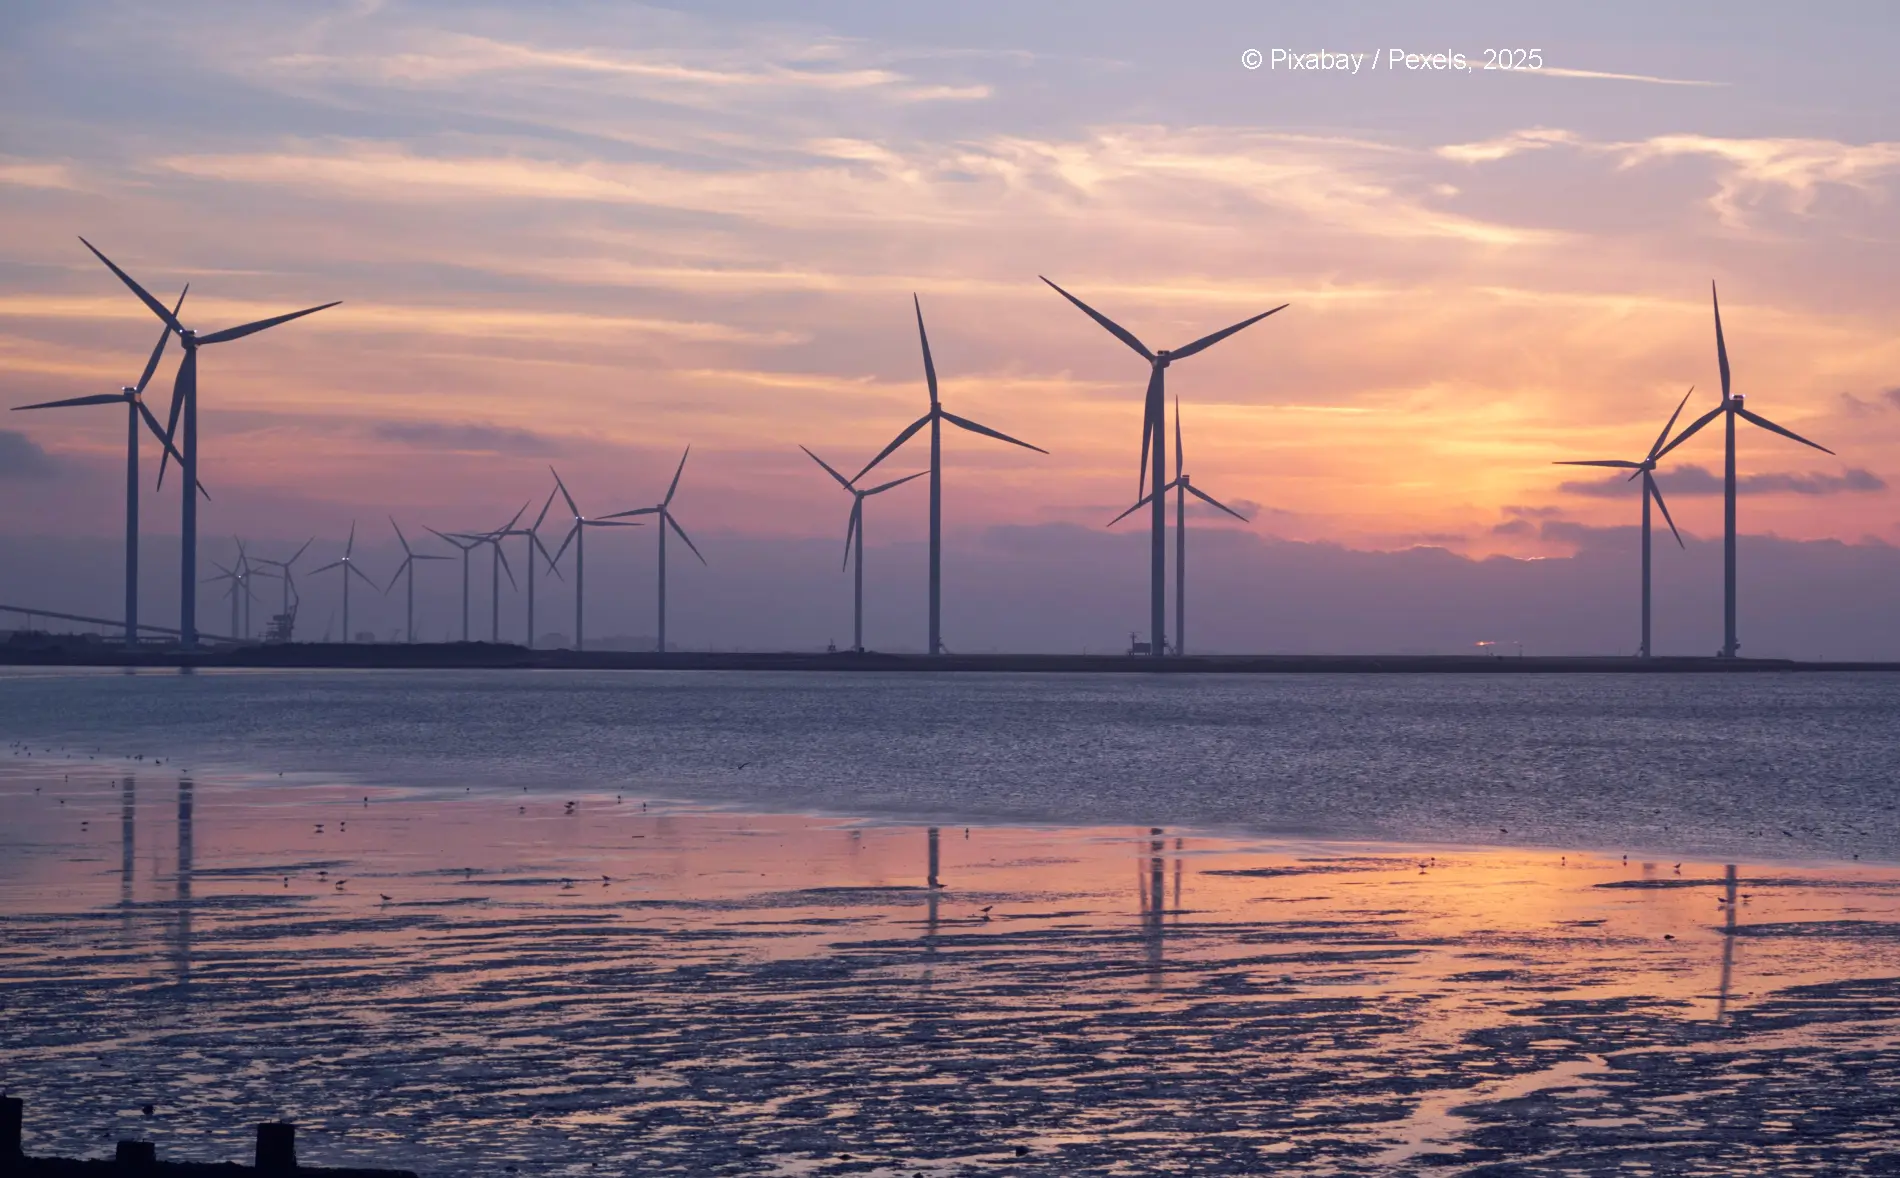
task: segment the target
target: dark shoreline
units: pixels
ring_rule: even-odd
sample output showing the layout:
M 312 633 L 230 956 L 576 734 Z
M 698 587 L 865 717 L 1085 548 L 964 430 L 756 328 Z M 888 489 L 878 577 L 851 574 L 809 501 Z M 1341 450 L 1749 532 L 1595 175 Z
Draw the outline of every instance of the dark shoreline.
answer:
M 210 648 L 193 652 L 157 647 L 134 651 L 103 642 L 35 645 L 0 645 L 0 666 L 203 668 L 639 670 L 1205 674 L 1395 674 L 1872 672 L 1900 672 L 1900 662 L 1791 660 L 1702 657 L 1409 655 L 1202 655 L 1156 659 L 1145 656 L 1057 654 L 954 654 L 932 657 L 919 654 L 882 653 L 529 650 L 518 645 L 483 643 L 381 644 L 303 643 Z

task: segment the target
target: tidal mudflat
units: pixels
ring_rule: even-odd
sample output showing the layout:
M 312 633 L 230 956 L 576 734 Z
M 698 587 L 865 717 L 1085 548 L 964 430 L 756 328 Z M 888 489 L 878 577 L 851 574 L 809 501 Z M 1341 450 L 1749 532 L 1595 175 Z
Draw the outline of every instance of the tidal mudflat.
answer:
M 0 1083 L 29 1101 L 29 1151 L 99 1156 L 121 1135 L 156 1139 L 164 1156 L 244 1157 L 252 1121 L 298 1121 L 307 1161 L 408 1166 L 432 1174 L 1561 1173 L 1820 1173 L 1900 1171 L 1900 871 L 1856 864 L 1675 862 L 1556 851 L 1256 840 L 1150 827 L 917 826 L 701 806 L 613 792 L 371 786 L 319 775 L 191 774 L 122 758 L 66 759 L 40 750 L 0 766 Z

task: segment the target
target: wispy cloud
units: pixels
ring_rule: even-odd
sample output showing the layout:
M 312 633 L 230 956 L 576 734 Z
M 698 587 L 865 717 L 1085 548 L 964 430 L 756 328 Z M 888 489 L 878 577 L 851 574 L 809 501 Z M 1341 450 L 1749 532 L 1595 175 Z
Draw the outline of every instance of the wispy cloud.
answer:
M 468 453 L 506 454 L 517 456 L 554 454 L 559 449 L 545 436 L 524 428 L 476 422 L 431 421 L 412 420 L 378 422 L 371 427 L 371 434 L 380 439 L 428 450 Z
M 1670 86 L 1703 87 L 1721 87 L 1729 84 L 1724 82 L 1673 78 L 1650 75 L 1603 71 L 1584 70 L 1558 67 L 1547 67 L 1537 70 L 1521 71 L 1528 75 L 1593 80 L 1625 81 Z
M 1780 472 L 1767 472 L 1743 476 L 1737 479 L 1737 493 L 1763 495 L 1832 496 L 1845 494 L 1885 492 L 1889 484 L 1879 476 L 1863 468 L 1850 468 L 1841 474 Z M 1725 493 L 1722 477 L 1701 466 L 1686 465 L 1658 473 L 1655 477 L 1658 485 L 1666 494 L 1674 496 L 1716 496 Z M 1563 482 L 1558 489 L 1565 493 L 1595 497 L 1622 498 L 1635 494 L 1634 486 L 1625 475 L 1611 475 L 1600 479 Z

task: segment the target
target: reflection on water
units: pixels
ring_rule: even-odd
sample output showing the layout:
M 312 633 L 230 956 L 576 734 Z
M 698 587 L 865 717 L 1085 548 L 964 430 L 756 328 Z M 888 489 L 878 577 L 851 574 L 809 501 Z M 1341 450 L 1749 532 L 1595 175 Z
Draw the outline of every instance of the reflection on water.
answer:
M 67 781 L 43 765 L 0 775 L 0 1080 L 40 1111 L 31 1148 L 86 1154 L 122 1131 L 210 1157 L 243 1156 L 247 1124 L 282 1117 L 306 1123 L 309 1160 L 377 1162 L 441 1173 L 595 1166 L 652 1173 L 990 1172 L 1024 1148 L 1054 1171 L 1382 1173 L 1394 1158 L 1458 1167 L 1532 1160 L 1556 1172 L 1681 1139 L 1671 1172 L 1852 1168 L 1884 1147 L 1886 1122 L 1866 1112 L 1900 1081 L 1900 879 L 1893 871 L 1633 862 L 1590 856 L 1377 845 L 1253 844 L 1164 829 L 924 828 L 699 809 L 609 794 L 490 796 L 99 770 L 80 763 Z M 137 872 L 137 788 L 176 790 L 176 863 Z

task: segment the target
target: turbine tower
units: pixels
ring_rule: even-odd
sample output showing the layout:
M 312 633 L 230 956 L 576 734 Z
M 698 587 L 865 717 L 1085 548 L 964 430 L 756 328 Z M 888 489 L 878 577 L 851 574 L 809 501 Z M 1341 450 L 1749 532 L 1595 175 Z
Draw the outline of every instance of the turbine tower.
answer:
M 1742 395 L 1730 395 L 1730 371 L 1721 324 L 1716 288 L 1712 281 L 1711 287 L 1722 398 L 1718 406 L 1692 423 L 1656 456 L 1661 458 L 1719 416 L 1726 418 L 1726 438 L 1724 490 L 1725 547 L 1724 552 L 1724 642 L 1721 657 L 1738 658 L 1736 574 L 1737 556 L 1735 422 L 1738 416 L 1760 427 L 1829 454 L 1834 452 L 1746 409 Z
M 491 643 L 499 644 L 499 591 L 501 574 L 505 569 L 511 587 L 518 587 L 502 546 L 501 539 L 514 533 L 515 526 L 529 504 L 525 503 L 501 529 L 488 532 L 472 534 L 461 534 L 459 538 L 477 545 L 488 544 L 491 548 Z
M 465 538 L 462 534 L 445 534 L 431 527 L 424 526 L 427 530 L 460 551 L 462 555 L 462 643 L 470 642 L 470 552 L 479 545 L 479 541 Z
M 345 552 L 339 559 L 312 571 L 313 575 L 334 568 L 341 568 L 343 640 L 346 644 L 354 641 L 349 623 L 350 607 L 350 576 L 354 575 L 374 587 L 374 581 L 353 563 L 354 522 L 352 522 Z
M 339 304 L 332 302 L 202 335 L 187 327 L 131 277 L 82 237 L 82 241 L 137 297 L 179 337 L 185 352 L 174 382 L 166 432 L 168 444 L 176 441 L 181 412 L 183 417 L 183 444 L 178 447 L 182 472 L 180 645 L 187 650 L 196 646 L 195 620 L 198 474 L 196 373 L 198 347 L 235 340 Z M 161 485 L 166 462 L 162 456 L 160 476 Z
M 853 545 L 855 539 L 855 572 L 853 650 L 858 653 L 864 653 L 863 634 L 863 505 L 865 499 L 892 489 L 922 476 L 929 472 L 918 472 L 880 485 L 869 490 L 861 490 L 802 444 L 801 448 L 841 486 L 854 497 L 847 528 L 844 563 L 849 565 L 854 558 Z
M 556 487 L 572 514 L 572 526 L 550 564 L 557 563 L 570 544 L 575 546 L 576 564 L 575 651 L 584 650 L 584 529 L 591 527 L 633 527 L 642 526 L 637 522 L 610 517 L 590 518 L 583 516 L 555 470 L 550 466 L 556 481 Z
M 1635 472 L 1629 478 L 1642 478 L 1641 549 L 1641 635 L 1639 658 L 1647 659 L 1652 656 L 1651 633 L 1651 499 L 1661 511 L 1680 547 L 1685 547 L 1652 474 L 1669 434 L 1693 390 L 1692 385 L 1642 461 L 1614 460 L 1575 460 L 1554 463 L 1558 465 L 1576 465 L 1628 469 Z
M 411 644 L 415 643 L 414 618 L 414 582 L 415 562 L 425 560 L 446 560 L 451 558 L 437 555 L 416 553 L 410 547 L 399 525 L 391 515 L 390 520 L 406 556 L 383 591 L 385 595 L 403 573 L 408 573 L 407 588 L 405 642 Z
M 1045 277 L 1043 281 L 1147 361 L 1151 368 L 1144 409 L 1141 465 L 1137 493 L 1151 505 L 1151 654 L 1160 658 L 1165 650 L 1165 504 L 1163 495 L 1146 496 L 1146 489 L 1150 484 L 1150 457 L 1152 453 L 1152 485 L 1160 487 L 1165 477 L 1165 372 L 1171 363 L 1191 356 L 1290 305 L 1286 303 L 1173 350 L 1151 351 L 1135 336 Z
M 504 529 L 492 534 L 497 540 L 512 536 L 522 536 L 528 539 L 525 568 L 527 609 L 526 623 L 527 627 L 526 645 L 529 650 L 535 648 L 535 587 L 534 560 L 537 550 L 558 579 L 560 575 L 553 565 L 553 560 L 538 535 L 538 529 L 545 520 L 557 491 L 552 489 L 534 523 L 525 529 L 515 527 L 513 521 Z
M 1177 492 L 1175 595 L 1175 651 L 1177 655 L 1185 653 L 1186 522 L 1185 517 L 1186 499 L 1189 494 L 1245 523 L 1246 518 L 1191 484 L 1190 478 L 1184 470 L 1183 445 L 1181 435 L 1179 401 L 1177 396 L 1175 422 L 1175 479 L 1160 489 L 1162 496 L 1171 489 Z M 1150 496 L 1146 496 L 1109 522 L 1110 527 L 1149 502 Z
M 136 386 L 124 386 L 118 394 L 101 394 L 15 407 L 16 411 L 123 403 L 127 408 L 127 437 L 125 593 L 125 640 L 128 647 L 137 646 L 139 582 L 139 489 L 138 485 L 140 425 L 142 421 L 163 446 L 177 456 L 170 440 L 142 399 L 142 394 L 154 374 L 170 336 L 170 327 L 164 327 Z M 181 307 L 188 289 L 188 284 L 171 311 L 174 316 Z
M 664 498 L 659 504 L 603 517 L 607 520 L 650 514 L 658 516 L 658 627 L 656 643 L 658 652 L 666 651 L 666 614 L 667 592 L 666 557 L 666 535 L 669 525 L 689 547 L 702 564 L 706 564 L 704 558 L 670 511 L 670 504 L 676 492 L 690 448 L 689 444 L 682 457 Z
M 941 629 L 941 508 L 942 504 L 941 449 L 942 422 L 947 421 L 963 429 L 1044 454 L 1045 450 L 944 410 L 940 403 L 937 378 L 918 299 L 914 293 L 913 300 L 920 339 L 930 404 L 928 412 L 897 435 L 893 441 L 849 481 L 855 484 L 926 425 L 930 426 L 931 459 L 930 464 L 928 627 L 929 654 L 942 654 Z

